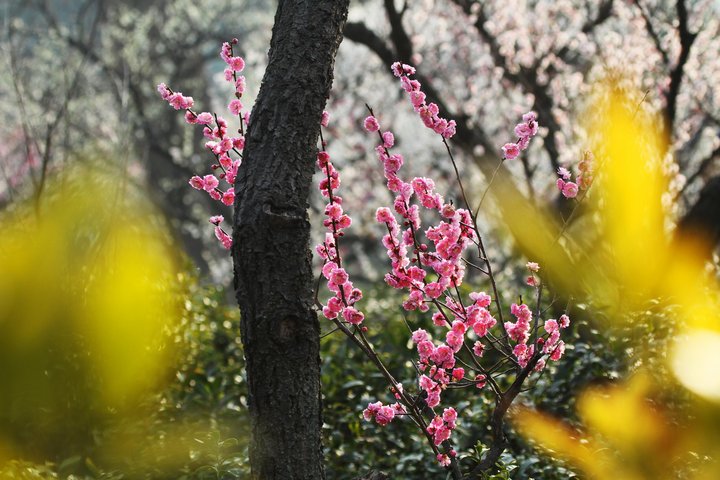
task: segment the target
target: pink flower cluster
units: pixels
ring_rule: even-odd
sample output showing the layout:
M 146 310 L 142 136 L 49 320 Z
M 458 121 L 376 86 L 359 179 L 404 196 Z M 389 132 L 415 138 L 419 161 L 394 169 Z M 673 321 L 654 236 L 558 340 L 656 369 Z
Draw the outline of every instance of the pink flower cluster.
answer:
M 364 319 L 364 314 L 353 306 L 362 298 L 362 291 L 354 287 L 342 265 L 338 247 L 338 240 L 343 234 L 343 230 L 350 226 L 352 222 L 350 217 L 342 210 L 342 198 L 335 193 L 341 184 L 338 172 L 333 166 L 329 153 L 323 149 L 317 155 L 317 165 L 323 174 L 323 178 L 319 184 L 320 193 L 329 199 L 325 209 L 326 217 L 322 224 L 327 228 L 324 242 L 316 246 L 316 252 L 325 261 L 322 272 L 327 281 L 328 289 L 335 294 L 323 307 L 322 311 L 324 316 L 329 319 L 335 319 L 341 316 L 344 320 L 353 325 L 360 325 Z M 321 124 L 327 124 L 329 117 L 326 111 L 322 113 Z
M 228 123 L 221 116 L 208 112 L 197 113 L 192 110 L 193 102 L 192 97 L 186 97 L 178 92 L 174 92 L 162 82 L 157 88 L 161 96 L 176 109 L 185 109 L 185 119 L 188 124 L 203 125 L 203 135 L 208 139 L 205 146 L 215 157 L 217 162 L 210 167 L 214 171 L 220 170 L 219 175 L 209 174 L 202 176 L 195 175 L 188 182 L 194 189 L 206 191 L 210 197 L 228 206 L 233 206 L 235 198 L 234 184 L 240 164 L 246 140 L 242 134 L 236 137 L 228 135 Z M 244 132 L 244 126 L 249 122 L 249 112 L 242 113 L 243 106 L 240 99 L 245 89 L 245 78 L 237 74 L 244 69 L 245 63 L 241 57 L 233 56 L 233 46 L 239 42 L 236 38 L 231 41 L 223 43 L 220 55 L 228 66 L 225 70 L 225 79 L 233 83 L 235 90 L 235 98 L 227 106 L 231 114 L 239 116 L 241 125 L 240 132 Z M 223 216 L 214 216 L 209 220 L 215 227 L 215 235 L 226 249 L 230 249 L 233 241 L 219 226 Z M 221 181 L 227 183 L 228 187 L 220 188 Z M 232 154 L 236 154 L 239 158 L 233 159 Z
M 545 367 L 545 355 L 552 360 L 558 360 L 566 348 L 560 338 L 560 330 L 570 324 L 567 316 L 545 322 L 545 334 L 538 338 L 538 330 L 533 331 L 531 310 L 524 304 L 512 304 L 511 311 L 517 322 L 504 322 L 507 339 L 494 336 L 491 331 L 498 323 L 489 310 L 493 298 L 485 292 L 471 292 L 465 302 L 459 291 L 465 275 L 464 251 L 473 243 L 482 249 L 474 219 L 470 212 L 445 201 L 431 178 L 415 177 L 408 182 L 398 175 L 405 162 L 402 154 L 390 152 L 396 142 L 393 133 L 383 129 L 371 110 L 363 122 L 364 129 L 380 138 L 375 150 L 383 169 L 387 187 L 394 196 L 392 206 L 377 208 L 376 219 L 388 231 L 381 239 L 391 263 L 390 271 L 385 275 L 385 282 L 392 287 L 408 292 L 402 304 L 407 311 L 427 312 L 433 307 L 432 322 L 441 329 L 441 341 L 434 341 L 427 331 L 419 328 L 411 333 L 417 354 L 418 385 L 426 406 L 433 410 L 440 405 L 443 393 L 447 388 L 468 387 L 484 388 L 488 381 L 496 393 L 498 388 L 492 376 L 497 367 L 486 370 L 478 363 L 487 348 L 508 352 L 504 357 L 511 361 L 513 353 L 518 364 L 524 368 L 531 364 L 537 371 Z M 349 324 L 360 324 L 364 317 L 353 305 L 363 294 L 353 287 L 340 259 L 338 240 L 351 222 L 342 207 L 342 199 L 334 194 L 341 182 L 326 151 L 318 153 L 318 167 L 324 173 L 319 190 L 330 201 L 325 209 L 326 240 L 315 249 L 325 261 L 322 272 L 333 295 L 323 307 L 323 315 L 339 324 L 341 316 Z M 391 67 L 426 126 L 448 139 L 455 133 L 455 124 L 439 117 L 437 105 L 427 104 L 419 82 L 410 78 L 416 72 L 412 66 L 396 63 Z M 451 406 L 427 423 L 426 432 L 441 465 L 449 466 L 456 453 L 447 443 L 456 427 L 457 413 Z M 419 424 L 426 425 L 417 416 L 424 415 L 392 386 L 398 403 L 387 405 L 380 402 L 370 403 L 363 412 L 364 418 L 385 426 L 401 413 L 413 416 Z M 539 130 L 535 114 L 529 111 L 515 128 L 517 142 L 503 146 L 504 160 L 517 157 Z M 534 274 L 539 271 L 538 263 L 528 262 L 528 284 L 541 288 Z M 437 222 L 423 230 L 421 214 L 440 218 Z M 537 340 L 528 345 L 532 333 Z M 515 348 L 509 347 L 509 340 L 516 343 Z M 323 126 L 327 117 L 323 115 Z
M 464 344 L 466 334 L 473 332 L 478 339 L 487 335 L 490 329 L 497 323 L 487 309 L 491 301 L 490 296 L 482 292 L 474 292 L 469 295 L 474 304 L 464 307 L 449 297 L 445 299 L 446 303 L 450 308 L 452 321 L 448 318 L 448 314 L 441 310 L 435 313 L 432 318 L 435 326 L 450 326 L 445 335 L 445 342 L 437 346 L 433 343 L 429 334 L 424 329 L 419 329 L 413 332 L 411 340 L 415 343 L 419 359 L 418 368 L 422 371 L 428 373 L 421 375 L 419 384 L 426 394 L 426 403 L 431 407 L 437 406 L 440 402 L 441 393 L 451 381 L 460 382 L 465 376 L 465 371 L 462 367 L 456 368 L 455 354 L 461 349 Z M 477 357 L 482 357 L 485 348 L 483 343 L 477 340 L 472 350 Z
M 517 318 L 517 323 L 505 322 L 505 330 L 510 338 L 515 341 L 522 344 L 526 343 L 529 337 L 530 326 L 530 322 L 532 319 L 532 313 L 529 307 L 524 304 L 511 304 L 511 314 Z
M 527 262 L 526 267 L 529 270 L 530 274 L 526 279 L 526 284 L 534 287 L 538 287 L 538 280 L 534 274 L 538 272 L 540 268 L 539 264 L 535 262 Z
M 580 172 L 577 177 L 577 183 L 571 181 L 572 174 L 566 167 L 559 167 L 557 173 L 561 177 L 556 180 L 556 185 L 564 197 L 569 198 L 574 198 L 578 195 L 579 189 L 587 190 L 593 182 L 593 163 L 594 159 L 593 154 L 588 150 L 583 153 L 583 159 L 579 162 L 578 167 Z
M 239 116 L 241 123 L 241 132 L 244 131 L 243 126 L 249 124 L 249 110 L 243 114 L 243 105 L 240 99 L 245 91 L 246 87 L 246 81 L 245 77 L 238 74 L 244 70 L 245 62 L 243 58 L 238 56 L 233 56 L 233 45 L 238 44 L 237 39 L 233 39 L 232 42 L 224 42 L 222 46 L 220 56 L 227 65 L 224 71 L 224 76 L 226 81 L 233 83 L 235 90 L 235 97 L 228 105 L 228 110 L 234 115 Z
M 448 454 L 441 453 L 437 454 L 436 458 L 439 464 L 444 467 L 449 467 L 451 464 L 451 458 L 453 458 L 457 455 L 454 449 L 451 449 Z
M 505 322 L 504 326 L 509 338 L 516 342 L 513 352 L 520 366 L 524 369 L 535 353 L 535 345 L 527 345 L 530 336 L 532 313 L 529 307 L 524 304 L 511 304 L 511 313 L 517 318 L 516 322 Z M 544 328 L 547 334 L 547 338 L 542 337 L 537 340 L 538 348 L 542 347 L 542 352 L 549 355 L 550 360 L 557 361 L 561 358 L 565 350 L 565 344 L 560 339 L 560 329 L 569 327 L 570 321 L 568 315 L 562 315 L 559 320 L 550 319 L 545 322 Z M 541 357 L 536 365 L 535 370 L 540 372 L 545 366 L 545 360 Z
M 569 317 L 564 313 L 558 320 L 552 319 L 547 320 L 544 325 L 544 329 L 548 335 L 547 339 L 539 339 L 539 344 L 543 344 L 543 353 L 549 354 L 550 360 L 557 361 L 561 358 L 565 350 L 565 344 L 560 338 L 560 329 L 564 329 L 568 327 L 570 323 Z
M 434 325 L 449 327 L 445 335 L 445 342 L 435 345 L 430 335 L 423 329 L 415 330 L 412 334 L 412 340 L 415 344 L 419 359 L 418 368 L 424 372 L 419 379 L 419 385 L 426 395 L 426 404 L 432 408 L 440 404 L 441 394 L 451 382 L 461 382 L 466 376 L 465 368 L 456 367 L 456 355 L 464 345 L 466 335 L 471 332 L 478 338 L 485 337 L 497 323 L 488 310 L 491 300 L 490 296 L 483 292 L 474 292 L 469 295 L 473 303 L 465 308 L 449 296 L 445 298 L 445 304 L 449 307 L 452 317 L 452 322 L 443 310 L 436 312 L 432 317 Z M 471 351 L 478 357 L 483 357 L 485 345 L 477 339 Z M 488 380 L 484 374 L 476 374 L 472 383 L 478 388 L 483 388 Z M 445 430 L 440 430 L 440 435 L 444 435 Z
M 538 131 L 538 127 L 537 118 L 535 112 L 528 112 L 522 116 L 523 121 L 515 126 L 514 131 L 517 138 L 517 141 L 513 143 L 507 143 L 502 147 L 503 155 L 503 159 L 511 160 L 517 157 L 521 151 L 526 150 L 532 137 L 536 135 Z
M 379 425 L 384 426 L 391 422 L 395 417 L 397 415 L 402 415 L 406 413 L 405 407 L 399 403 L 395 403 L 391 405 L 383 405 L 380 401 L 368 404 L 368 407 L 363 412 L 364 419 L 368 421 L 374 419 Z
M 436 415 L 427 428 L 427 432 L 433 436 L 433 442 L 437 447 L 450 438 L 452 431 L 456 428 L 457 414 L 456 410 L 451 407 L 444 409 L 442 416 Z
M 563 167 L 559 167 L 557 173 L 561 177 L 557 179 L 556 184 L 557 187 L 565 198 L 574 198 L 577 196 L 579 189 L 578 185 L 574 182 L 570 181 L 572 173 L 567 169 Z
M 322 310 L 324 316 L 329 319 L 336 319 L 341 313 L 343 319 L 349 323 L 355 325 L 360 325 L 364 319 L 364 314 L 353 306 L 362 298 L 362 292 L 359 288 L 354 288 L 347 273 L 343 268 L 338 266 L 334 260 L 329 260 L 322 269 L 323 274 L 328 281 L 327 286 L 336 295 L 329 299 L 327 303 Z M 329 250 L 335 250 L 334 245 L 329 245 L 327 239 L 322 248 Z
M 462 261 L 462 253 L 476 238 L 469 212 L 463 209 L 457 209 L 451 204 L 445 203 L 442 196 L 434 190 L 435 186 L 433 180 L 425 177 L 415 177 L 409 182 L 404 181 L 397 175 L 404 162 L 402 154 L 391 154 L 390 149 L 394 144 L 394 135 L 388 131 L 381 133 L 379 123 L 373 115 L 365 119 L 366 130 L 378 133 L 381 142 L 376 148 L 376 152 L 383 167 L 388 189 L 396 195 L 393 204 L 394 213 L 387 207 L 378 208 L 375 219 L 380 223 L 384 223 L 388 231 L 382 240 L 391 261 L 391 271 L 385 277 L 386 283 L 395 288 L 409 290 L 409 295 L 403 306 L 408 310 L 428 311 L 429 307 L 426 302 L 439 298 L 449 288 L 460 287 L 466 270 Z M 433 249 L 418 240 L 421 226 L 420 206 L 438 213 L 442 219 L 437 225 L 427 229 L 425 236 L 433 245 Z M 426 281 L 427 270 L 423 267 L 432 269 L 438 278 L 431 282 Z M 403 219 L 403 230 L 396 218 L 395 213 Z M 410 248 L 414 254 L 414 258 L 409 258 Z
M 166 100 L 175 110 L 186 109 L 191 109 L 194 104 L 193 98 L 189 96 L 185 96 L 180 92 L 174 92 L 164 83 L 160 83 L 157 87 L 158 92 L 164 100 Z
M 210 217 L 209 222 L 214 225 L 214 232 L 216 237 L 226 249 L 230 249 L 232 245 L 232 238 L 220 227 L 220 223 L 224 222 L 224 216 L 220 215 Z
M 463 381 L 466 376 L 465 368 L 456 366 L 456 355 L 464 345 L 466 336 L 471 332 L 479 339 L 487 335 L 490 329 L 497 323 L 488 310 L 492 298 L 484 292 L 474 292 L 469 295 L 471 301 L 465 304 L 455 299 L 453 292 L 462 284 L 465 272 L 462 253 L 477 237 L 469 211 L 444 202 L 442 196 L 436 192 L 434 183 L 430 178 L 416 177 L 407 183 L 399 177 L 398 173 L 404 162 L 402 155 L 389 152 L 394 144 L 394 135 L 388 131 L 382 132 L 378 120 L 372 115 L 364 120 L 366 130 L 378 133 L 380 143 L 375 150 L 383 167 L 388 189 L 395 194 L 393 209 L 382 207 L 376 211 L 376 220 L 385 225 L 388 232 L 382 240 L 391 261 L 391 271 L 385 275 L 385 282 L 394 288 L 407 290 L 409 294 L 402 306 L 407 310 L 428 311 L 432 304 L 437 310 L 432 317 L 434 325 L 445 328 L 444 341 L 436 345 L 426 330 L 418 329 L 411 334 L 419 357 L 418 367 L 423 373 L 419 379 L 419 386 L 425 393 L 425 402 L 432 409 L 440 404 L 442 392 L 450 383 Z M 438 417 L 431 426 L 433 435 L 438 444 L 448 439 L 454 426 L 454 421 Z M 439 215 L 441 221 L 421 232 L 420 207 Z M 482 374 L 475 374 L 475 380 L 467 384 L 482 388 L 487 378 Z M 484 344 L 478 339 L 471 351 L 480 358 L 484 351 Z M 444 417 L 451 418 L 453 410 L 449 409 Z M 418 240 L 423 232 L 426 242 Z M 402 218 L 402 225 L 396 216 Z
M 524 304 L 511 304 L 511 314 L 517 318 L 517 322 L 505 322 L 504 326 L 509 338 L 518 343 L 512 350 L 517 359 L 520 366 L 524 368 L 532 357 L 534 353 L 534 345 L 526 345 L 530 335 L 530 322 L 532 319 L 532 313 L 529 307 Z
M 398 62 L 394 62 L 391 67 L 393 74 L 400 79 L 401 85 L 408 95 L 415 111 L 420 117 L 426 127 L 441 135 L 445 138 L 451 138 L 456 132 L 456 123 L 453 119 L 449 121 L 439 116 L 439 107 L 434 103 L 426 104 L 426 95 L 421 89 L 421 83 L 417 80 L 408 78 L 416 73 L 415 67 Z

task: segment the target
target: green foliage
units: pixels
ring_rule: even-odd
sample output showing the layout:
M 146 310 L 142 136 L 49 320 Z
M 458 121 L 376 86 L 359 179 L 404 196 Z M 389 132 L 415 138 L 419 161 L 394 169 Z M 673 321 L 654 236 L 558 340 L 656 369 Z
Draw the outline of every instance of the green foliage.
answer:
M 68 455 L 44 464 L 14 461 L 1 463 L 0 478 L 37 479 L 53 478 L 92 479 L 193 479 L 200 480 L 245 478 L 248 472 L 247 459 L 248 425 L 246 409 L 246 389 L 239 335 L 239 310 L 228 301 L 221 289 L 200 285 L 192 275 L 179 273 L 174 292 L 183 302 L 182 318 L 171 331 L 166 332 L 166 343 L 174 345 L 176 370 L 166 380 L 161 391 L 149 394 L 134 409 L 109 413 L 106 422 L 97 426 L 90 444 Z M 83 354 L 82 345 L 78 344 L 77 350 L 67 353 L 72 358 Z M 70 431 L 73 427 L 74 419 L 65 420 Z
M 0 469 L 0 478 L 10 480 L 44 480 L 57 479 L 58 477 L 53 465 L 51 463 L 43 464 L 35 464 L 28 462 L 13 460 L 3 465 Z
M 362 409 L 375 400 L 393 401 L 386 382 L 360 350 L 336 331 L 323 340 L 323 399 L 327 478 L 350 479 L 371 469 L 386 471 L 393 479 L 410 480 L 444 477 L 445 473 L 430 454 L 425 439 L 411 422 L 401 420 L 384 427 L 362 420 Z M 574 416 L 574 395 L 588 384 L 611 381 L 626 369 L 624 362 L 629 340 L 621 334 L 609 335 L 590 326 L 584 311 L 578 310 L 567 340 L 570 345 L 562 361 L 552 365 L 530 390 L 523 395 L 522 400 L 565 418 Z M 410 331 L 418 328 L 435 329 L 428 317 L 403 311 L 393 293 L 381 287 L 366 288 L 366 314 L 370 337 L 393 375 L 399 379 L 413 378 L 414 372 L 410 362 L 414 355 L 409 339 Z M 458 410 L 460 421 L 454 439 L 463 467 L 470 467 L 479 461 L 484 450 L 491 440 L 488 420 L 494 406 L 491 395 L 483 390 L 445 391 L 444 398 Z M 488 479 L 502 478 L 557 480 L 577 477 L 562 465 L 536 452 L 508 428 L 510 446 Z M 405 389 L 414 389 L 413 385 L 406 384 Z M 462 452 L 474 452 L 463 456 Z
M 167 332 L 168 341 L 176 345 L 175 371 L 163 390 L 146 398 L 135 418 L 120 417 L 97 435 L 94 448 L 47 464 L 8 462 L 0 472 L 0 478 L 36 479 L 73 478 L 79 480 L 159 479 L 204 480 L 248 478 L 247 454 L 249 431 L 238 310 L 222 289 L 200 285 L 194 275 L 179 274 L 176 292 L 183 300 L 183 316 L 174 331 Z M 393 401 L 385 380 L 355 345 L 335 331 L 322 339 L 323 425 L 327 478 L 352 479 L 372 469 L 385 471 L 395 480 L 442 478 L 446 475 L 429 452 L 426 441 L 410 421 L 399 420 L 384 428 L 362 419 L 362 411 L 369 401 Z M 567 353 L 561 362 L 554 364 L 521 396 L 521 401 L 571 422 L 575 421 L 575 395 L 589 384 L 612 382 L 639 365 L 651 366 L 661 376 L 663 360 L 649 352 L 670 336 L 671 324 L 663 314 L 665 307 L 655 304 L 626 327 L 614 329 L 598 329 L 609 321 L 599 314 L 590 320 L 587 311 L 598 311 L 582 304 L 575 308 Z M 396 379 L 413 378 L 412 347 L 408 339 L 411 328 L 433 328 L 426 317 L 402 311 L 396 298 L 381 287 L 365 288 L 369 336 Z M 494 405 L 487 391 L 446 391 L 446 399 L 457 407 L 460 419 L 455 442 L 463 467 L 470 467 L 480 459 L 483 451 L 491 440 L 488 419 Z M 507 428 L 510 446 L 487 479 L 557 479 L 578 478 L 570 469 L 537 452 Z

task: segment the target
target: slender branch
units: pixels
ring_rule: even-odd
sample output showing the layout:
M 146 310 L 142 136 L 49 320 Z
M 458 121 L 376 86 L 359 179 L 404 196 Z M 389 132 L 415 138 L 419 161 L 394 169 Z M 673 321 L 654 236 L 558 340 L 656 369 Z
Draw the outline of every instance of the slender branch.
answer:
M 513 383 L 503 394 L 498 400 L 494 409 L 491 415 L 491 432 L 493 439 L 492 445 L 477 465 L 468 473 L 467 478 L 478 477 L 484 472 L 486 472 L 494 466 L 507 446 L 507 440 L 503 432 L 505 415 L 517 395 L 521 393 L 523 384 L 532 371 L 542 355 L 536 352 L 526 366 L 520 372 Z
M 454 169 L 458 183 L 460 187 L 463 201 L 473 223 L 473 227 L 478 239 L 478 250 L 479 256 L 485 263 L 492 288 L 499 320 L 501 324 L 504 324 L 501 299 L 498 291 L 491 264 L 485 249 L 479 229 L 476 216 L 469 204 L 455 160 L 447 140 L 443 137 L 443 141 Z M 512 351 L 508 341 L 506 345 L 509 352 Z
M 675 67 L 670 73 L 670 84 L 667 95 L 666 114 L 667 131 L 672 133 L 674 122 L 676 117 L 677 99 L 681 86 L 684 75 L 684 68 L 686 63 L 689 58 L 692 46 L 697 36 L 697 33 L 690 33 L 688 25 L 688 11 L 684 0 L 677 0 L 676 5 L 676 10 L 679 22 L 678 31 L 680 40 L 681 50 Z

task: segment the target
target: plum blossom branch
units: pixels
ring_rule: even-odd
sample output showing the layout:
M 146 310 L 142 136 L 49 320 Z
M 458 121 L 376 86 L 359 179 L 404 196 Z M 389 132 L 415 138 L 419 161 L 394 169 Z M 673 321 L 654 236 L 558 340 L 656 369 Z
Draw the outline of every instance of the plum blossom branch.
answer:
M 243 112 L 242 96 L 246 88 L 245 77 L 239 74 L 246 67 L 243 58 L 233 54 L 233 45 L 239 43 L 237 39 L 222 44 L 220 56 L 227 65 L 224 72 L 225 79 L 234 85 L 234 98 L 227 107 L 231 114 L 239 117 L 240 125 L 237 136 L 229 136 L 228 131 L 228 123 L 224 118 L 216 113 L 206 112 L 199 113 L 193 110 L 194 99 L 179 92 L 174 91 L 164 83 L 158 84 L 157 91 L 176 110 L 185 110 L 184 118 L 188 124 L 203 126 L 203 134 L 208 140 L 204 147 L 211 152 L 217 163 L 210 165 L 213 172 L 220 171 L 219 175 L 213 173 L 202 176 L 195 175 L 190 178 L 189 184 L 195 189 L 207 192 L 212 199 L 229 206 L 234 205 L 235 195 L 234 185 L 238 170 L 242 162 L 242 153 L 245 144 L 244 129 L 249 122 L 249 111 Z M 225 219 L 220 215 L 210 217 L 210 221 L 214 226 L 214 234 L 226 250 L 232 247 L 232 237 L 219 225 Z M 220 189 L 222 181 L 228 185 Z M 234 154 L 237 158 L 233 159 Z
M 392 207 L 380 207 L 374 216 L 387 232 L 382 238 L 391 266 L 384 280 L 389 286 L 406 292 L 407 296 L 402 304 L 405 310 L 425 313 L 433 309 L 432 320 L 445 340 L 433 340 L 431 333 L 422 329 L 410 330 L 419 360 L 412 362 L 416 372 L 418 393 L 409 397 L 381 361 L 366 338 L 367 326 L 358 327 L 365 317 L 347 299 L 351 296 L 353 287 L 337 253 L 342 230 L 350 226 L 335 191 L 340 185 L 339 176 L 324 148 L 318 154 L 318 166 L 324 174 L 320 184 L 321 193 L 330 200 L 325 210 L 326 240 L 315 249 L 324 260 L 323 274 L 333 295 L 323 307 L 323 314 L 356 342 L 381 370 L 397 400 L 396 404 L 370 403 L 362 415 L 384 427 L 398 416 L 408 416 L 421 428 L 440 464 L 448 468 L 454 478 L 462 478 L 450 440 L 457 425 L 458 412 L 451 406 L 443 407 L 442 414 L 435 412 L 442 404 L 444 391 L 472 387 L 480 390 L 489 384 L 496 398 L 496 407 L 492 416 L 501 422 L 510 404 L 521 390 L 523 381 L 536 371 L 542 371 L 547 359 L 557 361 L 565 350 L 559 332 L 569 324 L 569 319 L 560 323 L 552 319 L 544 322 L 544 333 L 540 334 L 539 318 L 524 303 L 512 304 L 510 311 L 517 321 L 500 323 L 506 333 L 496 337 L 490 331 L 499 323 L 488 311 L 493 297 L 483 292 L 469 293 L 469 302 L 464 301 L 460 291 L 466 267 L 475 265 L 464 260 L 463 253 L 471 245 L 478 245 L 478 254 L 486 266 L 482 271 L 491 279 L 495 300 L 500 298 L 489 261 L 480 237 L 475 215 L 467 208 L 456 208 L 435 191 L 434 180 L 417 176 L 406 182 L 399 174 L 405 161 L 403 154 L 393 152 L 396 137 L 389 129 L 384 131 L 369 105 L 370 115 L 362 122 L 367 131 L 377 135 L 379 142 L 375 150 L 383 169 L 387 188 L 395 197 Z M 419 81 L 409 78 L 416 73 L 412 66 L 396 63 L 391 67 L 410 99 L 411 104 L 425 126 L 441 136 L 455 169 L 466 207 L 468 202 L 448 141 L 455 133 L 455 122 L 441 117 L 438 107 L 426 103 Z M 531 111 L 516 128 L 517 143 L 505 144 L 503 160 L 516 158 L 537 132 L 536 116 Z M 490 368 L 483 367 L 481 359 L 488 348 L 498 352 L 502 359 Z M 516 380 L 504 392 L 494 378 L 516 370 Z M 439 217 L 439 222 L 423 231 L 421 210 Z M 501 429 L 493 428 L 500 432 L 495 440 L 505 448 Z M 497 304 L 498 313 L 502 319 L 502 308 Z M 419 409 L 419 400 L 426 406 Z M 503 364 L 512 367 L 504 371 Z

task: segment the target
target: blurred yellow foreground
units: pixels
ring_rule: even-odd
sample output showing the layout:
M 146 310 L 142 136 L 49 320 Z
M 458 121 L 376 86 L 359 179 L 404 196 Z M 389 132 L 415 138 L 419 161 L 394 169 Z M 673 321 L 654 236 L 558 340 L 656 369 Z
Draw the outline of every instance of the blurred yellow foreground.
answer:
M 126 186 L 108 176 L 86 171 L 67 174 L 48 186 L 40 202 L 33 206 L 19 206 L 0 219 L 0 409 L 0 465 L 7 459 L 24 458 L 33 460 L 56 459 L 87 450 L 109 416 L 131 417 L 138 413 L 138 400 L 166 379 L 172 357 L 167 334 L 179 317 L 178 294 L 171 291 L 176 268 L 167 234 L 161 230 L 162 223 L 140 196 L 127 193 Z
M 553 275 L 549 280 L 569 295 L 602 306 L 611 324 L 594 326 L 599 329 L 617 328 L 644 310 L 654 301 L 661 301 L 674 315 L 674 336 L 669 349 L 661 345 L 644 345 L 670 375 L 639 369 L 631 378 L 610 387 L 593 387 L 579 396 L 577 407 L 582 426 L 579 430 L 561 421 L 527 409 L 515 410 L 515 426 L 542 449 L 571 463 L 590 478 L 606 480 L 673 479 L 677 478 L 720 479 L 720 345 L 720 291 L 707 259 L 699 255 L 704 238 L 673 238 L 662 197 L 668 190 L 662 166 L 667 149 L 661 119 L 645 113 L 638 103 L 641 92 L 622 92 L 610 86 L 598 89 L 594 106 L 586 116 L 591 134 L 590 147 L 597 159 L 595 182 L 580 207 L 587 210 L 575 225 L 558 226 L 536 211 L 533 231 L 522 218 L 511 218 L 510 227 L 520 244 Z M 534 207 L 523 205 L 527 212 Z

